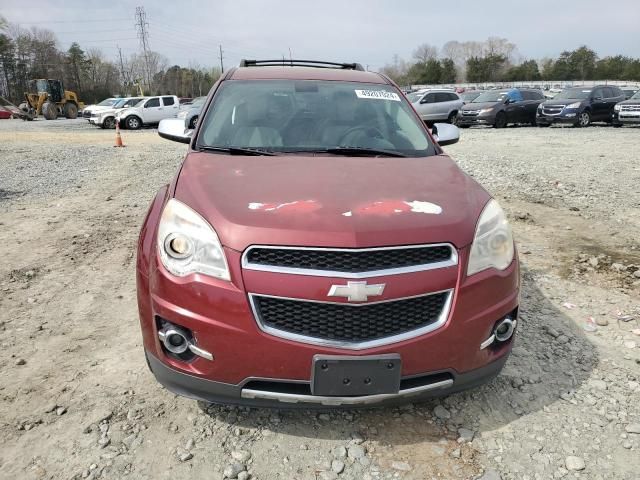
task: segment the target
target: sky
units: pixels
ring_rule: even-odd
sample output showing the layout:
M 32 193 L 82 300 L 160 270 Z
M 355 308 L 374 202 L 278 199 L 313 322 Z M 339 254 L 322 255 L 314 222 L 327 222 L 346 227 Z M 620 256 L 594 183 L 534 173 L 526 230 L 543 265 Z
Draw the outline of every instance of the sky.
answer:
M 537 0 L 533 1 L 457 0 L 442 1 L 368 0 L 154 0 L 28 0 L 28 8 L 23 0 L 0 0 L 0 14 L 10 22 L 26 28 L 33 26 L 53 30 L 59 41 L 59 47 L 66 50 L 74 40 L 85 49 L 100 48 L 108 58 L 115 59 L 120 46 L 124 56 L 141 50 L 135 27 L 135 7 L 143 5 L 147 17 L 150 48 L 166 56 L 170 63 L 183 66 L 196 65 L 204 67 L 219 66 L 219 45 L 222 45 L 224 67 L 236 66 L 241 58 L 288 58 L 290 50 L 293 58 L 352 62 L 357 61 L 375 71 L 391 61 L 395 54 L 408 60 L 417 46 L 423 43 L 440 46 L 450 40 L 466 41 L 473 40 L 481 41 L 490 36 L 504 37 L 517 45 L 520 55 L 525 59 L 557 56 L 562 50 L 571 50 L 585 44 L 592 48 L 601 56 L 620 54 L 636 57 L 640 56 L 640 0 L 619 0 L 609 3 L 598 0 Z

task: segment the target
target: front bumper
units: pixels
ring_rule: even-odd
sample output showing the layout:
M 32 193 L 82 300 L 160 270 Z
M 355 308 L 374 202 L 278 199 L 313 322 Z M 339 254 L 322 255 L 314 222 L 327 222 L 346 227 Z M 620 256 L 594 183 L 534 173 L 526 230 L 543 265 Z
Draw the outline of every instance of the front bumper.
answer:
M 637 125 L 640 124 L 640 111 L 615 111 L 612 116 L 613 124 L 633 124 Z
M 459 114 L 457 118 L 457 124 L 460 126 L 486 125 L 494 125 L 495 121 L 495 116 L 475 116 Z
M 319 407 L 325 408 L 334 407 L 351 407 L 386 406 L 408 402 L 418 402 L 430 398 L 443 396 L 479 386 L 491 380 L 499 374 L 508 358 L 510 351 L 506 351 L 501 357 L 483 367 L 461 374 L 450 371 L 436 372 L 431 375 L 434 380 L 419 386 L 401 389 L 397 394 L 388 394 L 353 397 L 337 397 L 315 396 L 310 394 L 307 382 L 297 383 L 297 393 L 292 393 L 276 387 L 278 383 L 285 385 L 285 382 L 270 382 L 266 379 L 261 382 L 257 379 L 249 379 L 239 384 L 229 384 L 206 379 L 182 372 L 168 366 L 149 352 L 145 352 L 149 367 L 159 383 L 173 393 L 197 400 L 214 403 L 231 404 L 260 407 L 300 408 Z M 261 384 L 275 386 L 270 389 L 254 388 Z
M 564 113 L 557 115 L 548 115 L 542 114 L 539 110 L 536 114 L 536 122 L 539 124 L 551 124 L 560 123 L 569 124 L 573 124 L 577 123 L 580 112 L 572 112 Z

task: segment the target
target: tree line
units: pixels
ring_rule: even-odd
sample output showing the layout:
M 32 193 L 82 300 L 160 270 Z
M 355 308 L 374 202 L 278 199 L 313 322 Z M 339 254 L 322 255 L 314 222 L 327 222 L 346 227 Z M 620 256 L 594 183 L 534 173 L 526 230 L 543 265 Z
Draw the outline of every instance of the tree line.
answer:
M 174 94 L 184 98 L 205 95 L 221 74 L 218 68 L 203 68 L 197 65 L 185 67 L 176 65 L 170 66 L 167 59 L 157 52 L 151 52 L 121 56 L 114 60 L 108 59 L 100 49 L 94 48 L 84 49 L 76 41 L 65 51 L 59 49 L 57 39 L 53 31 L 33 27 L 29 29 L 19 28 L 0 16 L 0 95 L 16 103 L 22 102 L 30 79 L 62 79 L 65 89 L 75 91 L 84 103 L 93 103 L 115 95 L 139 95 L 141 87 L 145 95 Z
M 382 71 L 401 85 L 424 84 L 451 84 L 464 81 L 472 83 L 530 81 L 548 80 L 553 81 L 610 80 L 640 81 L 640 59 L 619 55 L 600 58 L 595 51 L 584 45 L 572 51 L 563 51 L 557 58 L 525 59 L 519 54 L 516 45 L 503 38 L 490 37 L 483 42 L 471 41 L 467 42 L 449 41 L 440 48 L 426 43 L 416 48 L 410 61 L 406 61 L 396 55 L 391 62 L 383 67 Z

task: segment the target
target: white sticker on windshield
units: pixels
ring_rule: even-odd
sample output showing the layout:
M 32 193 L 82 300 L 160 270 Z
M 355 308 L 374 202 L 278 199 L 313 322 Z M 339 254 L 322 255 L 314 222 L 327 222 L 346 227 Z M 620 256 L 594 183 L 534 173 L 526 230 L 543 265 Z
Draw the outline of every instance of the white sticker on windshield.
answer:
M 369 99 L 378 99 L 394 101 L 402 101 L 397 93 L 390 92 L 382 90 L 354 90 L 358 98 Z

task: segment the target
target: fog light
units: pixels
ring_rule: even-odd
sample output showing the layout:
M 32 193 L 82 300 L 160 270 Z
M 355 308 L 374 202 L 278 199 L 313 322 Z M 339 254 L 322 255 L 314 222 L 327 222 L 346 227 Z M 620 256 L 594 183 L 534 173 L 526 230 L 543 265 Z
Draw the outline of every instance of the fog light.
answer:
M 198 347 L 192 333 L 187 329 L 173 324 L 164 320 L 160 320 L 162 323 L 161 328 L 158 332 L 158 336 L 167 351 L 178 356 L 184 361 L 192 359 L 189 355 L 193 354 L 209 360 L 213 360 L 213 355 L 209 352 Z M 186 358 L 183 354 L 187 353 Z

